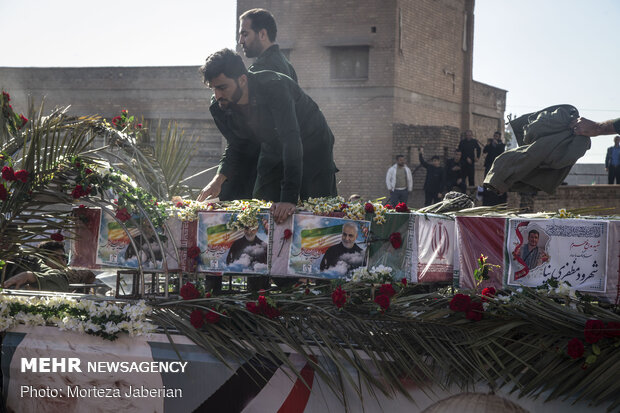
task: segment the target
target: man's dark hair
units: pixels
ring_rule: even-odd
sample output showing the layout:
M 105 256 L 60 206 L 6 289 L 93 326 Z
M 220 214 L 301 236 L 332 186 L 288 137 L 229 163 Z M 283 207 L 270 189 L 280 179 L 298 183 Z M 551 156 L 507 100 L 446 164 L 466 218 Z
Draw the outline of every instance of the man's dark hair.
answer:
M 539 236 L 540 236 L 538 231 L 534 229 L 530 230 L 528 233 L 528 238 L 530 234 L 534 233 Z
M 247 70 L 240 56 L 232 50 L 226 48 L 212 54 L 207 58 L 205 63 L 199 70 L 203 75 L 204 79 L 202 80 L 206 83 L 222 74 L 233 79 L 237 79 L 242 75 L 247 75 Z
M 396 155 L 395 159 L 398 160 L 400 158 L 405 158 L 405 156 L 401 154 L 397 155 Z
M 251 19 L 251 27 L 254 32 L 258 33 L 260 30 L 265 29 L 267 33 L 268 37 L 271 42 L 275 41 L 277 32 L 277 28 L 275 20 L 272 14 L 267 10 L 259 8 L 255 8 L 247 11 L 242 14 L 239 19 L 241 20 L 246 19 Z
M 440 157 L 436 155 L 431 157 L 431 161 L 436 160 L 440 160 Z
M 494 132 L 494 136 L 497 135 L 499 135 L 501 138 L 501 133 L 499 131 L 495 131 L 497 132 Z

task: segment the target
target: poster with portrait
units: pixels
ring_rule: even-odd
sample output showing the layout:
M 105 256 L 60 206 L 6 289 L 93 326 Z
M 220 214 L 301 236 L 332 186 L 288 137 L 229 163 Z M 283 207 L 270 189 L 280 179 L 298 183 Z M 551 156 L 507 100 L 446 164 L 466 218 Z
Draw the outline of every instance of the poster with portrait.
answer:
M 552 278 L 567 282 L 575 289 L 593 292 L 604 292 L 606 287 L 607 245 L 607 223 L 603 221 L 570 219 L 510 219 L 507 243 L 509 265 L 508 270 L 508 285 L 517 286 L 521 285 L 535 287 Z
M 130 220 L 120 223 L 111 214 L 103 213 L 100 222 L 97 252 L 97 264 L 119 268 L 139 268 L 138 261 L 140 261 L 143 269 L 161 269 L 163 260 L 160 242 L 149 222 L 141 219 L 135 213 Z
M 197 245 L 200 250 L 200 256 L 198 262 L 198 271 L 230 273 L 268 274 L 269 241 L 268 237 L 269 225 L 269 213 L 259 213 L 256 226 L 240 230 L 228 225 L 236 216 L 238 212 L 198 212 Z
M 417 242 L 415 228 L 415 215 L 408 213 L 390 213 L 385 216 L 386 220 L 383 224 L 371 224 L 368 260 L 368 268 L 382 265 L 393 269 L 393 279 L 400 280 L 405 278 L 410 282 L 416 282 L 414 267 L 417 256 Z M 399 233 L 402 240 L 402 244 L 396 248 L 389 241 L 391 234 Z M 378 240 L 374 242 L 371 240 Z
M 454 264 L 455 230 L 455 224 L 454 220 L 444 216 L 437 216 L 426 214 L 424 215 L 416 215 L 416 225 L 418 234 L 417 269 L 414 279 L 415 282 L 451 282 L 453 278 Z
M 299 275 L 331 279 L 344 278 L 355 269 L 366 265 L 367 241 L 371 222 L 321 216 L 296 214 L 293 221 L 293 232 L 289 260 L 289 273 Z

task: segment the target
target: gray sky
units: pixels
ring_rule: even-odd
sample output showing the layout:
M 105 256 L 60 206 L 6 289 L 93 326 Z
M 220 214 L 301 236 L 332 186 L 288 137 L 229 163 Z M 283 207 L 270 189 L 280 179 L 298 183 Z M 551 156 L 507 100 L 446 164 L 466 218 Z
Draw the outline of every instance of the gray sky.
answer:
M 522 114 L 560 103 L 574 104 L 583 116 L 596 120 L 620 117 L 620 88 L 617 81 L 620 64 L 620 0 L 477 0 L 475 10 L 474 55 L 474 80 L 508 90 L 506 113 Z M 105 2 L 82 0 L 0 0 L 0 26 L 3 32 L 4 44 L 0 59 L 0 66 L 24 67 L 141 66 L 200 65 L 208 54 L 224 47 L 235 47 L 236 2 L 232 0 L 123 0 L 109 0 Z M 593 138 L 593 147 L 579 162 L 603 163 L 606 148 L 612 144 L 613 136 Z M 483 143 L 487 137 L 478 137 Z

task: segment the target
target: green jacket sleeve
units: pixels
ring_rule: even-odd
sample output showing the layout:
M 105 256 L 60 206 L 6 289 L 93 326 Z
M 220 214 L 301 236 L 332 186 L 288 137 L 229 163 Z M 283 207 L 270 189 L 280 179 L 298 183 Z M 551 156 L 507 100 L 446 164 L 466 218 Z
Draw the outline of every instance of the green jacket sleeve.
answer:
M 43 269 L 45 270 L 41 272 L 35 272 L 34 274 L 36 278 L 39 290 L 47 291 L 68 292 L 69 290 L 69 283 L 65 273 L 61 270 L 52 269 L 48 267 Z

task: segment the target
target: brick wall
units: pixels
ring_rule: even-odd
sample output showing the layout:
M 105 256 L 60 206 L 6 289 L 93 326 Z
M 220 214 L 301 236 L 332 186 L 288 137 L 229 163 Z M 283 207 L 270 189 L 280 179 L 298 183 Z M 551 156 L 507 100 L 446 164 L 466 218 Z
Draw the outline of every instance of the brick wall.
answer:
M 336 137 L 335 156 L 340 172 L 337 176 L 339 191 L 344 197 L 357 192 L 369 198 L 385 195 L 385 170 L 393 163 L 394 155 L 410 147 L 424 146 L 427 155 L 442 154 L 458 144 L 458 128 L 472 117 L 471 102 L 474 109 L 473 124 L 477 136 L 485 136 L 493 122 L 502 122 L 503 110 L 496 112 L 496 95 L 505 100 L 505 92 L 486 85 L 474 89 L 471 96 L 464 92 L 472 81 L 468 67 L 473 52 L 470 46 L 464 47 L 466 13 L 472 6 L 472 0 L 262 0 L 238 0 L 238 14 L 253 7 L 264 7 L 273 12 L 278 24 L 278 43 L 286 49 L 299 77 L 300 86 L 319 104 Z M 73 114 L 97 114 L 110 118 L 123 109 L 148 119 L 175 119 L 188 136 L 200 136 L 199 152 L 189 174 L 216 164 L 223 147 L 223 140 L 210 118 L 208 107 L 211 92 L 205 89 L 195 67 L 161 67 L 157 68 L 90 68 L 0 69 L 0 83 L 8 86 L 12 95 L 25 102 L 27 93 L 37 96 L 47 95 L 50 106 L 71 104 Z M 367 45 L 369 52 L 368 78 L 360 80 L 333 80 L 330 74 L 330 51 L 333 46 Z M 207 183 L 213 174 L 206 174 L 192 181 L 193 186 L 200 187 Z M 409 125 L 405 135 L 399 125 Z M 411 161 L 417 163 L 417 151 Z
M 602 208 L 602 210 L 596 211 L 588 211 L 587 214 L 600 216 L 609 215 L 620 215 L 620 185 L 565 185 L 558 188 L 555 194 L 551 195 L 541 192 L 533 196 L 533 206 L 531 212 L 550 211 L 556 211 L 562 208 L 569 210 L 585 208 L 583 209 Z M 521 196 L 516 193 L 509 193 L 508 205 L 511 207 L 519 207 L 521 200 Z

